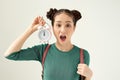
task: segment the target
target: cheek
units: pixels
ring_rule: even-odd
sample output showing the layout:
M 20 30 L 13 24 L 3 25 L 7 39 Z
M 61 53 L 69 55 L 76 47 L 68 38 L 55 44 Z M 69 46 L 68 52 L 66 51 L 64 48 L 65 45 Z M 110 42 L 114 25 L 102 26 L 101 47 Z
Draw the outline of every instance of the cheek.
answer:
M 73 33 L 75 30 L 75 28 L 70 28 L 72 29 L 68 29 L 69 34 L 70 33 Z
M 73 35 L 74 31 L 75 30 L 71 30 L 68 32 L 70 37 Z

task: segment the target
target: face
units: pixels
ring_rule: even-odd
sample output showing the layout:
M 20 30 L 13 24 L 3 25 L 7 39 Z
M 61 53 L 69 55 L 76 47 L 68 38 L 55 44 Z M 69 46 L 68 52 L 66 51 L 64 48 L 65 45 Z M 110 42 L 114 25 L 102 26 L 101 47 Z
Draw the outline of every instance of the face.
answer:
M 56 15 L 53 26 L 53 31 L 58 43 L 63 44 L 70 43 L 71 41 L 71 37 L 75 29 L 74 23 L 73 22 L 72 17 L 69 16 L 64 13 L 60 13 L 62 14 Z

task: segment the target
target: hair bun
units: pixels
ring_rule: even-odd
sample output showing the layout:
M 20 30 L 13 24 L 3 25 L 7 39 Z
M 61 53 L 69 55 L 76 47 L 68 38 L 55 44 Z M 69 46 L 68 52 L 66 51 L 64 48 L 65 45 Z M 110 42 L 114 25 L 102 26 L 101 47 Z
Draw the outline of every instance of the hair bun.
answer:
M 80 12 L 76 10 L 73 10 L 71 11 L 74 16 L 76 21 L 77 21 L 82 18 L 81 13 Z
M 57 11 L 57 9 L 56 8 L 52 9 L 54 8 L 50 8 L 50 9 L 47 13 L 47 15 L 46 15 L 48 19 L 53 20 L 53 18 L 55 14 Z

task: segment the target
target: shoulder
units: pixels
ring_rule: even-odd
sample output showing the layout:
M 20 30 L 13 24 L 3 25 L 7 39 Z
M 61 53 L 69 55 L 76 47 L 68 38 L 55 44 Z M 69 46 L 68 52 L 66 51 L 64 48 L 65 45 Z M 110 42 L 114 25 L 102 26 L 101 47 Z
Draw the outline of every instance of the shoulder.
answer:
M 82 50 L 82 48 L 85 55 L 89 55 L 89 53 L 87 49 L 81 47 L 75 46 L 77 45 L 74 45 L 76 49 Z
M 82 49 L 85 56 L 89 56 L 89 53 L 87 49 L 79 47 L 75 45 L 74 46 L 74 50 L 75 50 L 80 52 Z

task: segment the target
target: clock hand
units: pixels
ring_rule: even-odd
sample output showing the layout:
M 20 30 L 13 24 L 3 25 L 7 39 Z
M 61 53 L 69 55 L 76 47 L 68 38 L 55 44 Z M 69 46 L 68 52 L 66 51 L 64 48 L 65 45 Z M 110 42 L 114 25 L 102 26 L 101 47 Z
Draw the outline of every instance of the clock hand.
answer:
M 43 34 L 45 37 L 45 30 Z

